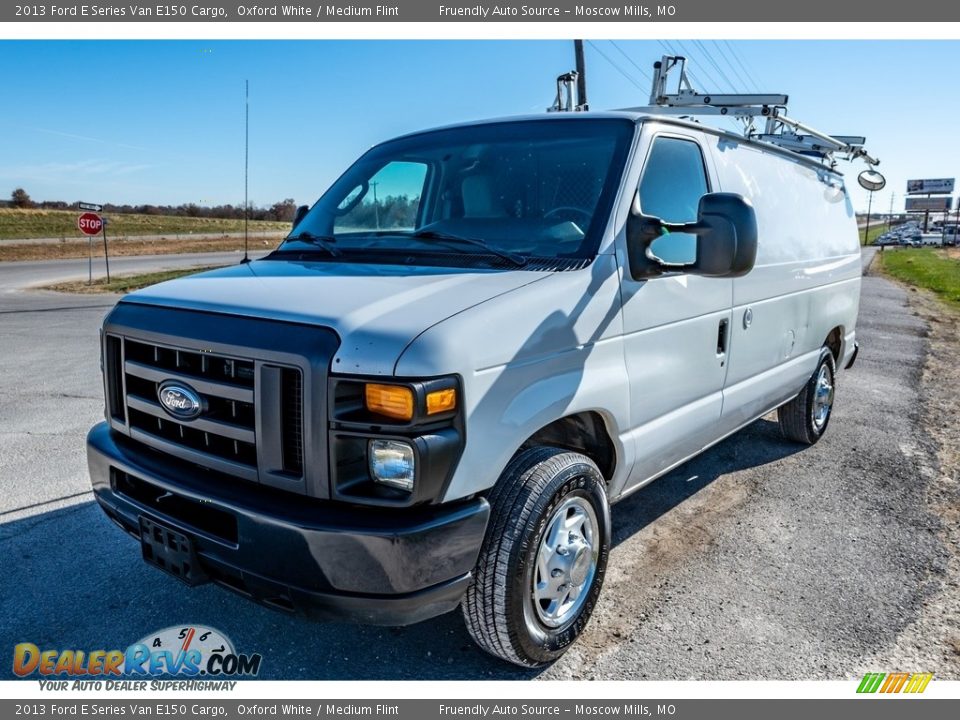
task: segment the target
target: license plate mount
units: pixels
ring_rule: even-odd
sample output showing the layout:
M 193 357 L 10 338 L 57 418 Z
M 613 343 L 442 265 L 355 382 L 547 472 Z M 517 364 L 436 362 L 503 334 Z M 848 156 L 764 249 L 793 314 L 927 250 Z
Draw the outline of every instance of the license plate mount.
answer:
M 139 522 L 142 554 L 145 562 L 164 571 L 191 586 L 199 585 L 209 581 L 209 577 L 202 569 L 199 563 L 192 539 L 187 535 L 145 516 L 139 516 Z

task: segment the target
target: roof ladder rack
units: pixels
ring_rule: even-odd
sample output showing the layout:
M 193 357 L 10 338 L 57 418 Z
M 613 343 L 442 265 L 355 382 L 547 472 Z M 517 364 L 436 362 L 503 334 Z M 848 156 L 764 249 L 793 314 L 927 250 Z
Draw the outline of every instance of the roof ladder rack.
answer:
M 697 92 L 690 83 L 685 68 L 686 59 L 681 56 L 664 56 L 655 65 L 649 106 L 629 110 L 657 114 L 695 117 L 700 116 L 729 116 L 744 122 L 744 137 L 775 145 L 803 155 L 818 157 L 834 166 L 837 159 L 863 159 L 869 166 L 879 165 L 879 160 L 870 156 L 864 148 L 865 138 L 858 136 L 832 136 L 818 131 L 786 116 L 788 96 L 779 94 L 709 94 Z M 679 79 L 672 93 L 668 84 L 671 72 L 679 68 Z M 754 123 L 758 117 L 765 120 L 764 132 L 757 132 Z

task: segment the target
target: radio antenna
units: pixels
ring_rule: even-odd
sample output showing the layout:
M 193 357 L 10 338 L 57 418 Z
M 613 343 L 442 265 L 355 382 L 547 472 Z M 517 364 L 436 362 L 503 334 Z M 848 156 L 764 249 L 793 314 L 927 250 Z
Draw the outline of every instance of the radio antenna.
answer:
M 245 80 L 245 151 L 244 184 L 245 195 L 244 206 L 244 256 L 241 263 L 250 263 L 248 252 L 249 228 L 249 210 L 248 187 L 249 147 L 249 79 Z

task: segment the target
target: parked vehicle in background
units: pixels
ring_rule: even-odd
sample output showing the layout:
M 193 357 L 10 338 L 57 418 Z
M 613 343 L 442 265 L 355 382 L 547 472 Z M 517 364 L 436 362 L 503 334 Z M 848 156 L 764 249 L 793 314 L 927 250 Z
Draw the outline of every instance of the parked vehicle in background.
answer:
M 960 238 L 960 228 L 954 223 L 945 223 L 942 229 L 942 242 L 944 246 L 955 246 Z

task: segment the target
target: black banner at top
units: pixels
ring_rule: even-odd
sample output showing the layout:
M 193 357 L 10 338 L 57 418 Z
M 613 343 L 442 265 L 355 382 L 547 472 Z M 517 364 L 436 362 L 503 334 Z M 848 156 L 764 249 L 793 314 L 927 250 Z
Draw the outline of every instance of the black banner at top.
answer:
M 672 0 L 642 3 L 612 0 L 528 0 L 524 2 L 472 2 L 460 0 L 387 0 L 383 4 L 357 0 L 350 2 L 244 2 L 240 0 L 205 0 L 199 3 L 169 4 L 134 3 L 105 0 L 101 2 L 66 1 L 4 4 L 0 8 L 0 22 L 315 22 L 582 22 L 586 21 L 651 23 L 658 22 L 909 22 L 948 22 L 960 20 L 960 3 L 946 3 L 941 0 L 913 0 L 909 3 L 897 3 L 886 0 L 807 0 L 795 3 L 773 2 L 769 0 Z

